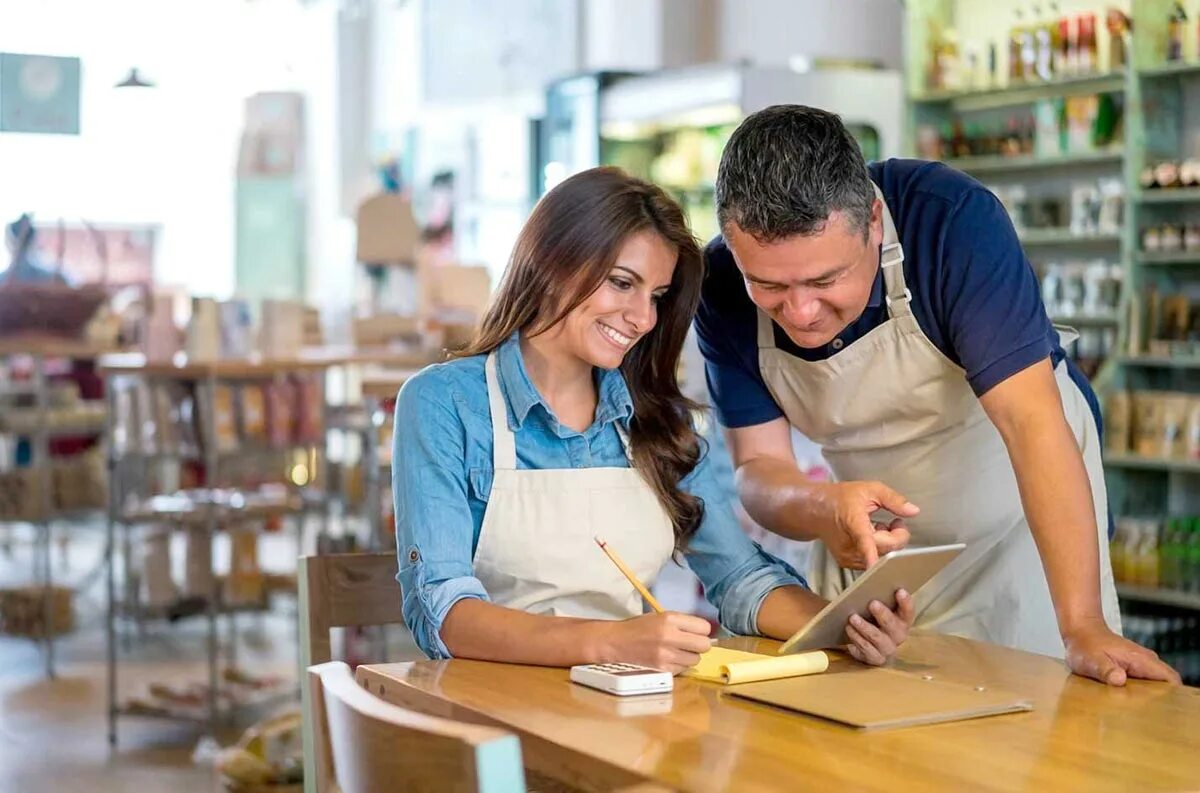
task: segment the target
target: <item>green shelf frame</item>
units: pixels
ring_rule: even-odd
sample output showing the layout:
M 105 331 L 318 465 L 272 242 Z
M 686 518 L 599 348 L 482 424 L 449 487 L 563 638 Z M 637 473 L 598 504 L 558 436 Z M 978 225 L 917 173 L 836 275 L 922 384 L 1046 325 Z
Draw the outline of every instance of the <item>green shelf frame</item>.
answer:
M 1127 367 L 1147 369 L 1178 369 L 1189 370 L 1193 369 L 1200 370 L 1200 357 L 1172 357 L 1141 355 L 1134 356 L 1124 355 L 1116 358 L 1117 362 Z
M 1132 257 L 1136 263 L 1144 266 L 1165 267 L 1177 267 L 1200 266 L 1200 251 L 1193 250 L 1165 253 L 1156 253 L 1138 252 Z
M 1038 83 L 1026 83 L 977 91 L 972 90 L 921 92 L 910 96 L 910 101 L 919 104 L 949 104 L 956 110 L 967 112 L 1025 105 L 1042 100 L 1081 94 L 1124 92 L 1126 83 L 1126 74 L 1123 70 L 1117 72 L 1083 76 Z
M 1200 61 L 1183 61 L 1171 63 L 1164 63 L 1160 65 L 1139 68 L 1136 73 L 1140 79 L 1156 79 L 1177 77 L 1200 76 Z
M 1169 458 L 1153 458 L 1130 454 L 1109 454 L 1104 457 L 1105 465 L 1111 467 L 1195 474 L 1200 474 L 1200 461 L 1193 461 Z
M 1200 611 L 1200 593 L 1194 593 L 1158 587 L 1120 583 L 1116 583 L 1116 589 L 1118 597 L 1127 600 L 1164 605 Z
M 1041 228 L 1022 230 L 1018 232 L 1019 239 L 1024 246 L 1081 246 L 1118 245 L 1122 240 L 1120 233 L 1075 234 L 1068 228 Z
M 1095 151 L 1061 155 L 1050 157 L 1040 157 L 1031 155 L 1009 156 L 977 156 L 946 159 L 944 164 L 970 174 L 1018 172 L 1025 172 L 1043 169 L 1064 168 L 1122 163 L 1124 152 L 1120 147 Z
M 1183 204 L 1196 203 L 1200 204 L 1200 188 L 1169 188 L 1165 189 L 1144 190 L 1134 195 L 1135 202 L 1146 205 Z
M 1116 316 L 1096 315 L 1051 315 L 1050 319 L 1055 324 L 1065 325 L 1077 328 L 1086 327 L 1113 327 L 1119 325 L 1119 320 Z

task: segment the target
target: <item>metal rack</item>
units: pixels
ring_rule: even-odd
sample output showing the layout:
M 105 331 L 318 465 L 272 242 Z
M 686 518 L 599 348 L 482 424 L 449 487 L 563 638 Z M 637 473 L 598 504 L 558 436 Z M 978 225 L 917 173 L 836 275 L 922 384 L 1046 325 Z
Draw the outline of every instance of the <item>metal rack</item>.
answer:
M 50 454 L 50 441 L 55 437 L 85 435 L 93 428 L 98 436 L 103 428 L 84 426 L 65 428 L 59 432 L 49 426 L 50 401 L 47 362 L 54 359 L 93 360 L 114 350 L 110 347 L 82 340 L 63 339 L 49 336 L 21 335 L 0 339 L 0 358 L 26 357 L 32 361 L 32 380 L 26 393 L 32 394 L 37 418 L 34 427 L 27 433 L 18 433 L 29 438 L 31 450 L 30 468 L 38 478 L 37 492 L 40 502 L 29 520 L 16 520 L 36 527 L 33 561 L 33 577 L 37 587 L 41 589 L 43 630 L 41 636 L 46 676 L 55 677 L 55 636 L 52 607 L 52 588 L 54 584 L 52 560 L 52 529 L 58 521 L 74 521 L 89 515 L 89 511 L 56 510 L 53 497 L 54 485 Z
M 229 455 L 218 450 L 214 395 L 218 385 L 228 382 L 265 382 L 301 373 L 321 373 L 319 393 L 323 414 L 326 401 L 324 371 L 337 360 L 326 356 L 314 356 L 288 361 L 225 361 L 209 363 L 188 363 L 148 364 L 139 356 L 114 356 L 101 360 L 109 403 L 108 460 L 110 487 L 106 547 L 108 608 L 106 622 L 110 744 L 116 744 L 119 716 L 154 717 L 206 723 L 211 735 L 221 721 L 245 707 L 259 707 L 274 696 L 252 698 L 223 709 L 219 703 L 219 652 L 218 621 L 223 615 L 228 620 L 230 639 L 227 647 L 229 664 L 236 663 L 236 613 L 266 609 L 266 602 L 249 606 L 225 604 L 219 579 L 214 573 L 205 605 L 208 689 L 203 719 L 194 712 L 155 711 L 121 705 L 118 700 L 118 673 L 121 659 L 118 644 L 118 623 L 124 615 L 140 620 L 162 615 L 140 607 L 130 584 L 131 530 L 138 525 L 151 522 L 203 528 L 210 544 L 224 526 L 260 520 L 277 515 L 295 518 L 298 551 L 303 545 L 304 523 L 314 505 L 324 507 L 327 500 L 322 492 L 294 493 L 292 499 L 269 509 L 251 509 L 211 504 L 184 512 L 130 510 L 126 508 L 127 467 L 161 461 L 196 459 L 185 454 L 158 451 L 151 454 L 131 452 L 114 442 L 118 386 L 123 379 L 140 379 L 148 383 L 190 383 L 194 389 L 200 457 L 204 467 L 201 488 L 219 487 L 221 461 Z M 245 454 L 283 454 L 301 447 L 315 454 L 325 452 L 326 428 L 322 424 L 319 441 L 298 443 L 285 447 L 248 450 Z M 121 560 L 125 587 L 118 593 L 117 580 L 118 552 Z M 289 686 L 277 696 L 293 697 L 295 690 Z

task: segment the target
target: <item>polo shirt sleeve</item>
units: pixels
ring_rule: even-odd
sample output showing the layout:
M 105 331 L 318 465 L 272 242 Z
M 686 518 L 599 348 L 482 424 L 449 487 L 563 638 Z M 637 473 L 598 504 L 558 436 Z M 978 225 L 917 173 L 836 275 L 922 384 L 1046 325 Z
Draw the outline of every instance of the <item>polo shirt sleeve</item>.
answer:
M 694 323 L 699 348 L 705 361 L 705 378 L 718 420 L 726 428 L 740 428 L 766 423 L 783 415 L 762 378 L 758 364 L 756 309 L 746 293 L 745 286 L 728 249 L 715 240 L 705 250 L 707 270 L 700 303 Z
M 982 396 L 999 383 L 1051 355 L 1051 325 L 1043 303 L 1037 275 L 1025 255 L 1007 212 L 993 194 L 981 187 L 967 191 L 949 217 L 943 241 L 940 285 L 943 331 L 976 396 Z

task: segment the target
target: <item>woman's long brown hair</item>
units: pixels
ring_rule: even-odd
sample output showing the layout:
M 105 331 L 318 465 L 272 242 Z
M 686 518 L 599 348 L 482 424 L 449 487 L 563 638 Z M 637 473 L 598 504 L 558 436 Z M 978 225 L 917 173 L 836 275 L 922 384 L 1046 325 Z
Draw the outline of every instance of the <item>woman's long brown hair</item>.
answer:
M 681 490 L 678 483 L 698 464 L 702 444 L 691 426 L 690 411 L 698 406 L 681 393 L 677 379 L 677 367 L 685 337 L 699 300 L 704 267 L 701 252 L 679 206 L 662 189 L 609 166 L 584 171 L 561 182 L 539 201 L 519 235 L 501 283 L 472 343 L 458 355 L 484 355 L 501 346 L 516 330 L 530 337 L 550 330 L 604 283 L 628 237 L 647 230 L 657 233 L 677 250 L 677 261 L 669 289 L 658 303 L 656 326 L 627 353 L 620 367 L 633 401 L 630 440 L 632 464 L 648 482 L 672 520 L 677 550 L 683 548 L 698 528 L 703 515 L 704 501 Z

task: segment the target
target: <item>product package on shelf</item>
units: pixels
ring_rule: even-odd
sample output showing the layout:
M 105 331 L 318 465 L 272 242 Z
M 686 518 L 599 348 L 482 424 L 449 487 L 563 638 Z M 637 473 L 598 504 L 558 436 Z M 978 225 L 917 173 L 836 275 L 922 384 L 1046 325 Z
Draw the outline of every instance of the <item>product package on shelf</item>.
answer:
M 1194 305 L 1190 294 L 1175 293 L 1167 294 L 1160 293 L 1154 285 L 1140 295 L 1133 295 L 1129 307 L 1129 353 L 1133 355 L 1147 354 L 1157 357 L 1200 357 L 1200 306 Z
M 281 448 L 292 444 L 296 422 L 296 389 L 294 383 L 285 378 L 268 383 L 264 386 L 267 429 L 268 440 L 272 446 Z
M 176 602 L 179 597 L 179 590 L 172 576 L 170 530 L 162 527 L 154 527 L 143 534 L 141 540 L 141 567 L 142 601 L 152 609 L 167 608 Z
M 1133 454 L 1153 459 L 1174 459 L 1200 461 L 1200 394 L 1147 390 L 1140 390 L 1130 393 L 1120 389 L 1107 394 L 1105 408 L 1105 447 L 1107 452 L 1114 454 Z
M 214 575 L 212 563 L 212 541 L 206 527 L 192 526 L 186 528 L 184 595 L 189 597 L 204 598 L 211 596 L 214 584 Z
M 264 598 L 264 581 L 258 558 L 258 532 L 254 527 L 238 526 L 229 528 L 229 573 L 225 580 L 225 603 L 235 606 L 261 604 Z
M 55 636 L 67 633 L 74 630 L 73 591 L 65 587 L 53 586 L 48 589 L 42 586 L 21 587 L 0 589 L 0 633 L 11 636 L 32 637 L 43 637 L 48 633 Z M 47 593 L 49 598 L 50 623 L 47 631 L 46 612 Z
M 235 452 L 238 448 L 239 442 L 237 429 L 236 392 L 233 386 L 218 383 L 211 391 L 212 397 L 212 405 L 213 435 L 217 450 L 223 453 Z
M 239 431 L 243 440 L 253 444 L 262 444 L 267 438 L 268 434 L 267 430 L 266 401 L 263 386 L 251 383 L 239 386 Z
M 323 430 L 324 416 L 323 395 L 319 376 L 315 375 L 296 376 L 295 382 L 296 392 L 296 411 L 295 442 L 302 444 L 314 444 L 320 441 Z
M 44 517 L 43 492 L 43 473 L 40 468 L 30 467 L 19 467 L 0 472 L 0 521 L 36 521 Z
M 51 466 L 52 502 L 56 510 L 65 511 L 103 508 L 107 503 L 107 472 L 103 453 L 98 447 L 78 454 L 55 459 Z

